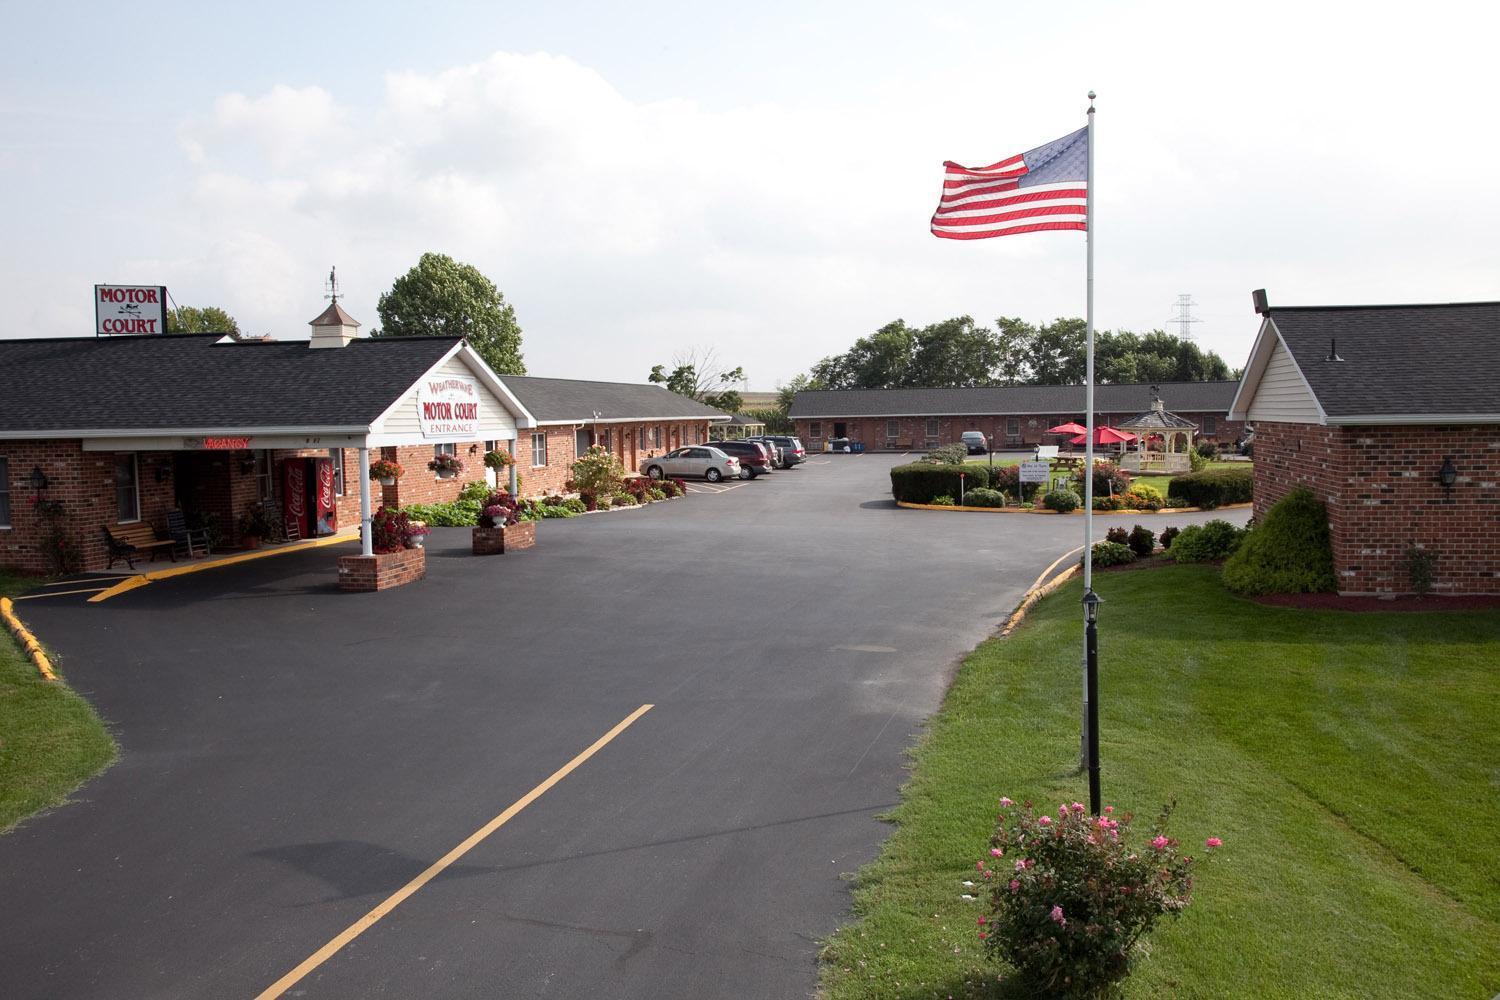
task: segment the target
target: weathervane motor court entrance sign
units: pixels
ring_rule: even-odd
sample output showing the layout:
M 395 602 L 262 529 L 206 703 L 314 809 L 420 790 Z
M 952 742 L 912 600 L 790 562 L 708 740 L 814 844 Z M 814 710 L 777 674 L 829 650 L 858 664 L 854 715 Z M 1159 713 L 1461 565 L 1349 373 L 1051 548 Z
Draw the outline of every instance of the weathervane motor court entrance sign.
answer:
M 1097 708 L 1097 598 L 1092 589 L 1092 529 L 1094 466 L 1094 196 L 1093 173 L 1094 91 L 1090 91 L 1086 127 L 1042 146 L 983 167 L 968 167 L 946 160 L 943 193 L 931 223 L 932 234 L 943 239 L 972 240 L 1048 230 L 1083 230 L 1086 235 L 1086 414 L 1087 433 L 1084 480 L 1084 554 L 1083 558 L 1085 625 L 1083 749 L 1089 777 L 1091 809 L 1096 816 L 1100 809 Z

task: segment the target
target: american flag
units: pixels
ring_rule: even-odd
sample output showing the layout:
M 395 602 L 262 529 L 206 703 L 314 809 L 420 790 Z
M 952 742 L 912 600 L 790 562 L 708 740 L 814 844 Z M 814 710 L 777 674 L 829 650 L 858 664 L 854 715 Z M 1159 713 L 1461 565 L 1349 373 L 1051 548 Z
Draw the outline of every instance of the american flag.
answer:
M 1088 129 L 1084 128 L 1040 147 L 984 167 L 966 167 L 947 160 L 942 198 L 930 225 L 933 234 L 941 238 L 967 240 L 1047 230 L 1087 230 L 1086 201 L 1088 174 Z

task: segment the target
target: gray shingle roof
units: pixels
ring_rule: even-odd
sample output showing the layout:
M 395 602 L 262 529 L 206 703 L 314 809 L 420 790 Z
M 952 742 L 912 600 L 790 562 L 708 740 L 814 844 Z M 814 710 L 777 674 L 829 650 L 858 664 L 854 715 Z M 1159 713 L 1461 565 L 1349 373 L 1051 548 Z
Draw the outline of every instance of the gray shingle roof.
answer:
M 244 429 L 267 427 L 367 427 L 459 341 L 456 337 L 360 339 L 338 349 L 311 349 L 306 341 L 220 342 L 220 334 L 142 337 L 0 340 L 0 432 L 121 430 Z
M 798 391 L 788 414 L 794 418 L 1003 415 L 1040 415 L 1075 416 L 1083 413 L 1085 402 L 1084 386 L 1036 386 Z M 1231 381 L 1173 382 L 1159 384 L 1161 398 L 1169 408 L 1186 412 L 1227 412 L 1238 383 Z M 1150 405 L 1152 398 L 1151 386 L 1144 384 L 1097 385 L 1095 392 L 1095 410 L 1107 413 L 1137 413 Z
M 594 420 L 593 412 L 600 411 L 600 421 L 695 419 L 723 420 L 728 417 L 723 412 L 654 384 L 608 382 L 523 376 L 502 375 L 501 379 L 527 410 L 541 423 L 587 423 Z
M 1327 307 L 1273 307 L 1269 315 L 1329 418 L 1351 416 L 1500 414 L 1500 302 L 1422 305 Z M 1327 361 L 1333 342 L 1343 362 Z

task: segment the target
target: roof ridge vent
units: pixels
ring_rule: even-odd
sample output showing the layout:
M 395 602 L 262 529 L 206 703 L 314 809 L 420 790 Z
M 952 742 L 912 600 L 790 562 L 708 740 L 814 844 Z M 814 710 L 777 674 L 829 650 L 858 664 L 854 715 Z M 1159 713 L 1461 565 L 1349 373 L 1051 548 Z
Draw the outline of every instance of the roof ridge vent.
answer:
M 1338 355 L 1336 348 L 1336 338 L 1330 338 L 1330 348 L 1328 356 L 1324 360 L 1327 362 L 1343 362 L 1345 359 Z

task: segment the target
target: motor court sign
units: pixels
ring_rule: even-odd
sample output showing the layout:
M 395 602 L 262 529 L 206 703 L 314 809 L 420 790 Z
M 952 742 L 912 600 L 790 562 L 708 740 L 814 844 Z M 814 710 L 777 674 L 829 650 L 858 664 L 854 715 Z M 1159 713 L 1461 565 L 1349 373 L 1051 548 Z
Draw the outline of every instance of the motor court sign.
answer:
M 424 438 L 450 440 L 473 440 L 478 436 L 479 398 L 475 380 L 450 376 L 438 376 L 425 379 L 418 386 L 416 402 L 421 433 Z
M 167 294 L 165 286 L 132 286 L 94 285 L 96 321 L 96 336 L 135 335 L 165 335 Z

